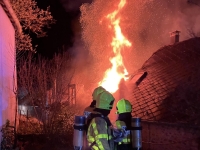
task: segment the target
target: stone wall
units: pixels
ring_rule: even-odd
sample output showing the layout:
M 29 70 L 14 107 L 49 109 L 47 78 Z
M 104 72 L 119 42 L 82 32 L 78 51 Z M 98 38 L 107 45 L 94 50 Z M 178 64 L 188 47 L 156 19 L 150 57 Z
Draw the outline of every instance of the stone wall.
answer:
M 200 127 L 191 126 L 183 124 L 176 124 L 164 123 L 156 122 L 142 121 L 142 149 L 145 150 L 200 150 Z

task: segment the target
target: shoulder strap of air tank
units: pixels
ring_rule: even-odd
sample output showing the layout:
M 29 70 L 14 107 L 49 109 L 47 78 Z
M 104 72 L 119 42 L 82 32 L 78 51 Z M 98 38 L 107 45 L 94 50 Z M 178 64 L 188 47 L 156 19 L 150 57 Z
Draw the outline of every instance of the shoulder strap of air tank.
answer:
M 106 121 L 107 125 L 107 126 L 111 126 L 111 123 L 108 117 L 106 117 L 101 114 L 91 114 L 91 118 L 94 119 L 92 118 L 100 117 L 104 119 Z

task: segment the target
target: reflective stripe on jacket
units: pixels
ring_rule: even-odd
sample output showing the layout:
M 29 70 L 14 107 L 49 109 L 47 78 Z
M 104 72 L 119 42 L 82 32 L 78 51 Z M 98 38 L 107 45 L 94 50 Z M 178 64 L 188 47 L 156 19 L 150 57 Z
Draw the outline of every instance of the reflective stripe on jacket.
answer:
M 113 143 L 111 141 L 111 131 L 109 127 L 107 125 L 106 121 L 101 117 L 96 117 L 94 118 L 93 118 L 89 125 L 88 129 L 87 136 L 88 143 L 92 150 L 113 150 Z
M 131 138 L 130 129 L 129 131 L 128 129 L 129 133 L 126 137 L 123 138 L 122 142 L 117 143 L 120 144 L 131 144 Z M 115 123 L 116 128 L 119 129 L 126 128 L 127 127 L 124 121 L 117 120 Z

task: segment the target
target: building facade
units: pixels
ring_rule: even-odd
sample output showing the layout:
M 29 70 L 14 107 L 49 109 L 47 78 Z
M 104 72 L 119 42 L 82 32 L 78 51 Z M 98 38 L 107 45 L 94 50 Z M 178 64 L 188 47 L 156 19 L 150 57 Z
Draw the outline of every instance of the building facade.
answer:
M 0 127 L 1 129 L 4 124 L 5 126 L 6 121 L 9 120 L 11 125 L 14 126 L 16 122 L 15 122 L 17 102 L 16 96 L 17 86 L 16 65 L 16 57 L 15 40 L 15 36 L 16 32 L 21 32 L 19 21 L 18 21 L 12 8 L 8 0 L 0 0 Z M 0 141 L 1 139 L 2 135 L 1 137 L 0 135 Z

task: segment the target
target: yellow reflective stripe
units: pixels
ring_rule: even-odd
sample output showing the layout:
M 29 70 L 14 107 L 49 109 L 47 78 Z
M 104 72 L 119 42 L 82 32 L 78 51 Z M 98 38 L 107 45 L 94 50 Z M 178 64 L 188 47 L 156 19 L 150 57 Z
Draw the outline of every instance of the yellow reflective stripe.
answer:
M 100 150 L 104 150 L 104 148 L 102 142 L 99 140 L 96 141 L 96 142 L 98 146 L 98 147 Z
M 93 145 L 92 148 L 94 150 L 99 150 L 99 148 L 97 146 Z
M 91 124 L 93 128 L 95 134 L 97 138 L 106 138 L 108 139 L 108 135 L 106 134 L 98 134 L 98 129 L 97 131 L 96 123 L 93 121 Z M 107 130 L 107 126 L 105 124 L 105 126 Z M 101 137 L 101 136 L 102 136 L 103 137 Z M 104 137 L 105 136 L 107 137 Z
M 93 128 L 96 128 L 96 123 L 93 121 L 91 124 Z
M 94 144 L 91 148 L 94 150 L 99 150 L 99 148 L 95 145 Z M 90 145 L 94 143 L 89 143 L 89 146 L 92 146 Z
M 121 141 L 124 143 L 130 143 L 131 139 L 130 141 L 130 138 L 125 138 Z
M 98 131 L 96 127 L 96 123 L 93 123 L 91 124 L 94 130 L 95 135 L 98 135 Z
M 112 135 L 108 136 L 108 135 L 107 133 L 101 134 L 97 134 L 99 133 L 97 129 L 97 125 L 94 119 L 93 119 L 88 129 L 92 127 L 93 129 L 94 135 L 92 135 L 89 131 L 87 135 L 88 140 L 88 144 L 90 147 L 92 143 L 95 142 L 95 143 L 92 147 L 93 150 L 104 150 L 103 143 L 102 145 L 101 139 L 105 139 L 107 140 L 112 138 Z M 108 129 L 107 125 L 105 123 L 105 128 Z
M 129 137 L 128 139 L 126 138 L 121 141 L 123 142 L 118 142 L 118 145 L 124 144 L 128 144 L 132 142 L 131 141 Z
M 100 135 L 96 135 L 97 140 L 98 139 L 100 139 L 104 138 L 108 140 L 108 135 L 106 134 L 98 134 Z
M 92 142 L 91 143 L 95 141 L 96 140 L 92 137 L 94 136 L 87 136 L 88 142 Z
M 108 139 L 111 140 L 112 139 L 112 135 L 109 135 Z
M 92 144 L 94 141 L 94 139 L 90 132 L 87 132 L 87 137 L 88 143 L 89 145 L 91 141 Z M 88 131 L 91 127 L 91 123 L 88 128 Z

